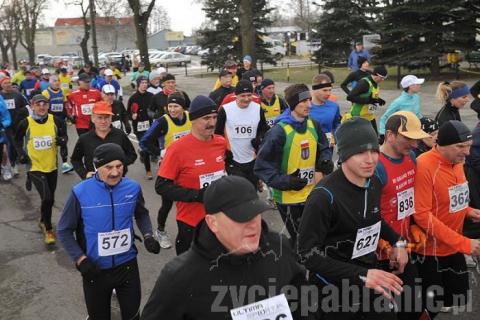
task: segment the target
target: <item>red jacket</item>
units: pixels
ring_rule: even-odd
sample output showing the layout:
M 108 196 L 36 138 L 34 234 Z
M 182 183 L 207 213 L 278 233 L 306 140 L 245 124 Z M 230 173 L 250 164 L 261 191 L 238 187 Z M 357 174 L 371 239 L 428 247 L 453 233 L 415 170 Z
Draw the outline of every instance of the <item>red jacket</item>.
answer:
M 85 90 L 83 89 L 77 89 L 71 93 L 68 97 L 68 101 L 72 107 L 70 116 L 74 117 L 76 120 L 76 128 L 81 129 L 88 129 L 90 124 L 91 115 L 91 111 L 95 102 L 102 101 L 101 94 L 98 90 L 94 89 Z

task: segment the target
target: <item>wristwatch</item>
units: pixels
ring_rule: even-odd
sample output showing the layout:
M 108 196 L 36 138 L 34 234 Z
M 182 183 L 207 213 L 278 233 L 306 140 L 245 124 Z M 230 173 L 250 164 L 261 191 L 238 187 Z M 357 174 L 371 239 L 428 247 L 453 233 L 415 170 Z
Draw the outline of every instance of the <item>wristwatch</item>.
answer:
M 407 247 L 407 243 L 406 240 L 402 239 L 398 240 L 393 246 L 395 248 L 405 248 Z

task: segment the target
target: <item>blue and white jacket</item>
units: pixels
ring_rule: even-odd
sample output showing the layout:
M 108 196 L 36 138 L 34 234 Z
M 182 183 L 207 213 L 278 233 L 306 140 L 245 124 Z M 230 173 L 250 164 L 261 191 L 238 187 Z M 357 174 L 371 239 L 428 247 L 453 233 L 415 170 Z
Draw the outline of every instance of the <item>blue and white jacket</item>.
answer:
M 96 176 L 81 182 L 74 187 L 64 207 L 57 229 L 58 238 L 73 261 L 77 261 L 84 254 L 102 269 L 109 269 L 125 263 L 135 258 L 137 254 L 137 249 L 134 244 L 134 238 L 133 217 L 135 217 L 138 227 L 143 235 L 152 233 L 152 228 L 148 210 L 144 207 L 144 201 L 140 185 L 136 182 L 125 177 L 116 185 L 112 187 L 106 184 Z M 103 249 L 111 249 L 113 247 L 119 248 L 125 252 L 115 254 L 101 254 Z M 109 238 L 108 232 L 124 230 L 121 236 L 115 235 Z M 122 246 L 126 246 L 129 248 L 120 248 Z

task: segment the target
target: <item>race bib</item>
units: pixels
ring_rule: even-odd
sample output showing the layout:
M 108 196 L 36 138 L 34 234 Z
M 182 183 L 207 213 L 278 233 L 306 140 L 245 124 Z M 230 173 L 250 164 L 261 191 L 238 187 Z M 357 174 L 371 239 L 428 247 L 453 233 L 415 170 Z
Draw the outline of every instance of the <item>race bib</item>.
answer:
M 179 132 L 173 134 L 173 140 L 175 141 L 186 135 L 190 133 L 190 130 L 188 130 Z
M 273 127 L 274 126 L 274 122 L 275 118 L 270 118 L 266 119 L 267 124 L 269 127 Z
M 290 320 L 294 320 L 292 315 L 286 298 L 284 294 L 281 294 L 276 296 L 263 300 L 247 305 L 230 310 L 232 320 Z
M 112 122 L 112 126 L 115 128 L 120 129 L 122 128 L 122 125 L 120 120 L 117 120 Z
M 51 148 L 53 143 L 52 141 L 52 137 L 50 136 L 36 136 L 38 137 L 33 137 L 33 148 L 36 150 L 47 150 Z
M 63 111 L 63 107 L 64 107 L 63 103 L 55 103 L 50 106 L 50 110 L 53 112 L 61 112 Z
M 142 121 L 137 123 L 137 131 L 142 132 L 142 131 L 146 131 L 150 128 L 150 124 L 148 120 L 146 121 Z
M 402 220 L 407 217 L 415 213 L 414 204 L 414 188 L 412 187 L 410 188 L 405 190 L 401 192 L 397 193 L 397 220 Z
M 307 185 L 313 184 L 314 180 L 314 171 L 315 173 L 314 167 L 309 167 L 311 168 L 304 168 L 299 170 L 299 177 L 303 179 L 307 179 L 308 181 Z
M 465 183 L 449 187 L 448 191 L 449 191 L 450 204 L 449 205 L 449 212 L 451 213 L 455 213 L 464 209 L 468 207 L 469 203 L 469 191 L 468 184 L 466 181 Z
M 360 257 L 375 251 L 377 247 L 380 234 L 381 224 L 381 220 L 375 224 L 358 230 L 357 233 L 352 255 L 352 259 Z
M 211 183 L 219 179 L 225 175 L 225 173 L 223 170 L 219 170 L 221 171 L 218 171 L 211 173 L 204 174 L 199 176 L 199 187 L 200 189 L 208 187 Z
M 67 83 L 61 83 L 61 88 L 64 89 L 69 89 L 69 84 Z
M 253 131 L 253 127 L 250 125 L 244 124 L 246 125 L 235 125 L 233 129 L 233 133 L 232 138 L 242 138 L 240 139 L 247 138 L 251 139 L 255 138 L 255 134 Z
M 376 110 L 377 112 L 378 106 L 374 104 L 369 104 L 368 106 L 368 110 L 369 112 L 374 113 Z
M 81 110 L 83 115 L 91 115 L 92 113 L 93 105 L 95 104 L 82 104 L 81 106 Z
M 107 232 L 98 233 L 98 252 L 99 256 L 110 256 L 126 252 L 130 249 L 131 245 L 131 233 L 130 229 L 124 229 L 122 230 Z
M 15 109 L 15 100 L 13 99 L 7 99 L 9 100 L 4 100 L 6 104 L 7 108 L 7 109 L 12 110 L 10 109 Z

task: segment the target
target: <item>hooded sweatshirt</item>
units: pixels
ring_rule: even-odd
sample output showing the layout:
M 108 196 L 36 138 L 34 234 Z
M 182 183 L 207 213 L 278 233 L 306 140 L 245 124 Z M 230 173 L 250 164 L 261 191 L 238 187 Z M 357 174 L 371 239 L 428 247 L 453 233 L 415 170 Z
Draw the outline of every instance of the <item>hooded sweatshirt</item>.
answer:
M 385 112 L 380 119 L 379 134 L 385 134 L 385 126 L 388 119 L 393 113 L 400 111 L 408 111 L 414 113 L 420 120 L 423 116 L 420 110 L 420 98 L 419 94 L 410 94 L 404 91 L 402 91 L 401 95 L 397 98 L 390 104 Z

